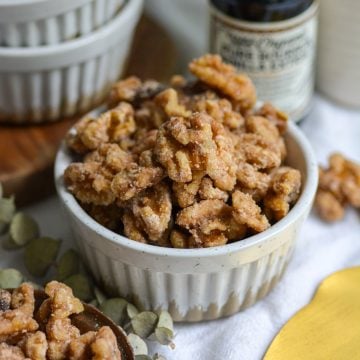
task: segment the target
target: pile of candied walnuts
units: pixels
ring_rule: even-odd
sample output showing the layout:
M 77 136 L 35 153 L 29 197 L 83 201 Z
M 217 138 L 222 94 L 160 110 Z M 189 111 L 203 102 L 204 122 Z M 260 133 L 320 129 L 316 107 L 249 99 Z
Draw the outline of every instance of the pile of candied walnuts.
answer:
M 346 206 L 349 205 L 360 210 L 360 165 L 347 159 L 342 155 L 338 153 L 333 153 L 329 159 L 329 166 L 326 168 L 320 167 L 319 172 L 319 185 L 315 203 L 318 213 L 323 220 L 330 222 L 341 220 L 344 216 Z
M 66 170 L 64 176 L 67 187 L 91 216 L 104 226 L 139 242 L 162 246 L 181 248 L 196 248 L 223 245 L 263 231 L 286 215 L 299 196 L 301 185 L 301 176 L 298 170 L 283 165 L 287 153 L 283 137 L 287 127 L 287 116 L 269 103 L 255 110 L 256 95 L 254 86 L 248 76 L 236 72 L 235 68 L 223 63 L 218 55 L 206 55 L 191 62 L 188 68 L 198 79 L 189 81 L 180 76 L 174 76 L 169 87 L 154 81 L 141 81 L 135 77 L 130 77 L 115 84 L 109 98 L 109 109 L 96 118 L 86 118 L 80 121 L 67 138 L 67 146 L 81 157 L 81 161 L 72 163 Z
M 121 355 L 117 343 L 116 337 L 110 327 L 104 326 L 96 331 L 90 331 L 80 335 L 80 330 L 71 323 L 71 315 L 83 312 L 84 308 L 80 300 L 74 297 L 71 289 L 65 285 L 56 281 L 52 281 L 46 285 L 45 292 L 48 296 L 35 312 L 35 303 L 34 288 L 27 282 L 11 292 L 0 288 L 0 359 L 23 360 L 59 360 L 63 359 L 76 360 L 88 359 L 99 360 L 121 360 Z

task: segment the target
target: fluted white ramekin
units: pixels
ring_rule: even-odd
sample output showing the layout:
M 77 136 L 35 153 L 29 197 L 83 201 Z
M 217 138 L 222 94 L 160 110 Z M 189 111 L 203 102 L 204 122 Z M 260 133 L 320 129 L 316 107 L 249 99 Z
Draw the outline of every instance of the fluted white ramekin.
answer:
M 128 0 L 121 11 L 109 23 L 93 33 L 62 44 L 49 46 L 29 48 L 0 48 L 0 122 L 23 123 L 53 121 L 65 116 L 72 116 L 79 113 L 83 113 L 97 105 L 102 101 L 112 83 L 118 79 L 122 72 L 127 58 L 136 25 L 142 10 L 143 0 Z
M 44 45 L 52 45 L 67 41 L 90 33 L 105 24 L 113 18 L 124 2 L 124 0 L 32 0 L 0 0 L 0 46 L 20 47 L 25 46 L 30 47 Z
M 161 309 L 168 310 L 176 321 L 197 321 L 214 319 L 232 314 L 246 308 L 267 294 L 280 279 L 290 259 L 301 226 L 310 211 L 317 187 L 318 175 L 316 160 L 308 142 L 295 124 L 289 124 L 289 129 L 286 135 L 286 141 L 288 148 L 288 164 L 300 170 L 303 178 L 303 186 L 300 198 L 286 217 L 264 232 L 240 241 L 218 247 L 198 249 L 186 249 L 164 248 L 132 241 L 101 226 L 86 213 L 64 186 L 63 177 L 64 170 L 73 160 L 63 144 L 58 153 L 55 166 L 55 182 L 59 196 L 65 208 L 80 251 L 85 261 L 97 280 L 114 293 L 127 297 L 144 309 Z

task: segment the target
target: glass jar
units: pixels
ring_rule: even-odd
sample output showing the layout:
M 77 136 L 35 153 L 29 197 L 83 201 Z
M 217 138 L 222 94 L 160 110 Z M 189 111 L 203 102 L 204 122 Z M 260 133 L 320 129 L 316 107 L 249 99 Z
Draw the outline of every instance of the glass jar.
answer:
M 221 55 L 224 61 L 232 64 L 250 76 L 256 85 L 259 100 L 271 102 L 283 110 L 289 113 L 291 119 L 298 121 L 305 117 L 311 106 L 314 88 L 314 73 L 317 27 L 317 1 L 311 0 L 209 0 L 210 8 L 210 51 Z

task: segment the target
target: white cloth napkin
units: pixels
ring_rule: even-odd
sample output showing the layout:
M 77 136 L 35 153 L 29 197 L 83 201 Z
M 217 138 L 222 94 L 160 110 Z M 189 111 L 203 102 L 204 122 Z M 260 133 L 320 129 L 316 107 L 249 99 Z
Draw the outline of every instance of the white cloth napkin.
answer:
M 311 214 L 304 226 L 298 240 L 296 251 L 282 280 L 267 297 L 245 311 L 225 319 L 195 324 L 176 324 L 175 351 L 155 344 L 150 345 L 151 351 L 161 353 L 169 360 L 260 360 L 273 338 L 290 317 L 309 302 L 320 282 L 328 275 L 340 269 L 360 264 L 360 214 L 349 209 L 346 214 L 344 221 L 331 225 L 325 224 L 318 219 L 315 214 Z M 313 146 L 319 161 L 324 163 L 331 151 L 340 151 L 352 159 L 360 161 L 360 112 L 345 109 L 337 106 L 317 96 L 312 113 L 301 125 Z M 72 238 L 66 223 L 59 208 L 59 203 L 55 197 L 27 209 L 40 223 L 43 234 L 64 239 L 65 246 L 71 246 Z M 20 252 L 6 252 L 0 249 L 0 267 L 17 267 L 24 271 Z

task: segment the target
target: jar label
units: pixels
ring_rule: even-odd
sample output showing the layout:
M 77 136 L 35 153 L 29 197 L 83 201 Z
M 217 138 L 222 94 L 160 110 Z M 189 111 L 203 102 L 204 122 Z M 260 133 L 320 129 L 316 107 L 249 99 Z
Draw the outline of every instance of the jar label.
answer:
M 210 25 L 210 52 L 220 54 L 225 62 L 231 63 L 241 71 L 246 72 L 252 79 L 256 87 L 259 100 L 271 102 L 282 110 L 287 112 L 294 121 L 300 120 L 308 110 L 312 99 L 314 84 L 314 69 L 317 27 L 317 3 L 315 3 L 302 14 L 286 21 L 271 23 L 253 23 L 230 18 L 211 6 Z

